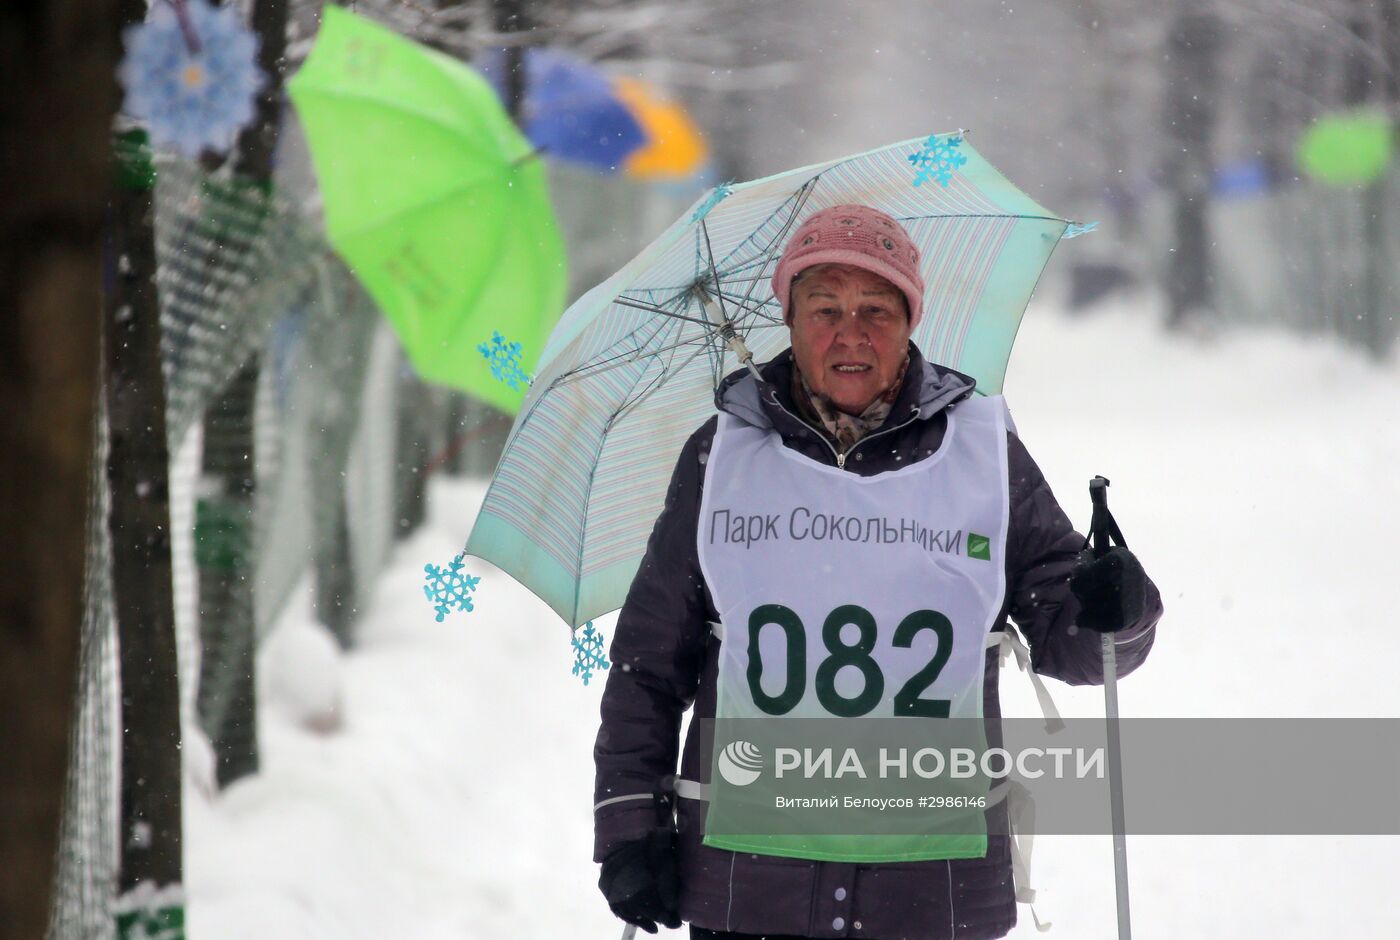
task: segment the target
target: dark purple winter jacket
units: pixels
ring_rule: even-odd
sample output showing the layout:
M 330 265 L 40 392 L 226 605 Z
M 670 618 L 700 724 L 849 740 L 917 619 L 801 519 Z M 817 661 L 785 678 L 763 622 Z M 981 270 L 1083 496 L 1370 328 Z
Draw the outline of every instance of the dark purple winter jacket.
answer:
M 662 823 L 651 794 L 673 792 L 682 713 L 694 705 L 679 776 L 709 783 L 719 643 L 707 624 L 718 619 L 698 562 L 697 530 L 705 461 L 718 420 L 712 417 L 684 444 L 663 506 L 616 626 L 595 751 L 595 862 L 621 841 L 637 837 Z M 1003 937 L 1014 925 L 1017 917 L 1004 801 L 988 808 L 988 853 L 981 859 L 852 864 L 730 852 L 701 845 L 707 803 L 684 798 L 676 800 L 682 919 L 703 927 L 757 934 L 933 940 Z M 1035 672 L 1074 684 L 1102 684 L 1100 633 L 1071 629 L 1079 607 L 1068 586 L 1069 571 L 1085 537 L 1075 532 L 1029 453 L 1014 433 L 1008 432 L 1010 511 L 1006 557 L 1006 597 L 995 630 L 1006 629 L 1008 615 L 1018 625 L 1030 648 Z M 844 469 L 866 476 L 895 469 L 938 450 L 946 425 L 945 408 L 972 394 L 975 379 L 927 361 L 911 343 L 911 363 L 886 424 L 861 440 L 848 454 Z M 802 420 L 790 397 L 791 350 L 761 368 L 762 384 L 745 371 L 728 376 L 715 394 L 719 409 L 781 435 L 784 444 L 815 461 L 835 466 L 835 453 L 827 438 Z M 1132 673 L 1149 653 L 1162 607 L 1158 590 L 1149 581 L 1146 616 L 1116 636 L 1118 674 Z M 997 650 L 986 653 L 984 714 L 990 728 L 1000 724 Z

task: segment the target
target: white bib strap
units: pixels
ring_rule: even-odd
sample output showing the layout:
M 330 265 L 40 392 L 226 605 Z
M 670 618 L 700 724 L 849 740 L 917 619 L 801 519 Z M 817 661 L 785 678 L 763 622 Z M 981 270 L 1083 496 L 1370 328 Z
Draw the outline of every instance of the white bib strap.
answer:
M 1034 906 L 1036 892 L 1030 882 L 1035 826 L 1034 800 L 1024 784 L 1006 779 L 992 788 L 990 800 L 1006 798 L 1011 832 L 1012 862 L 1016 901 L 1029 905 L 1037 931 L 1046 932 L 1052 927 L 1051 921 L 1041 922 Z M 1019 668 L 1031 679 L 1044 718 L 1047 734 L 1062 730 L 1064 724 L 1050 694 L 1037 673 L 1030 669 L 1030 652 L 1017 634 L 1008 628 L 988 635 L 987 647 L 999 649 L 1000 665 L 1004 666 L 1008 655 L 1014 655 Z
M 710 794 L 710 785 L 691 780 L 677 777 L 675 781 L 675 794 L 680 798 L 709 802 Z
M 1008 811 L 1011 831 L 1011 850 L 1016 902 L 1029 905 L 1037 931 L 1042 932 L 1048 931 L 1053 924 L 1048 921 L 1041 923 L 1034 906 L 1036 892 L 1031 883 L 1031 867 L 1035 829 L 1035 813 L 1034 800 L 1025 786 L 1009 779 L 1006 783 Z
M 986 643 L 987 648 L 999 647 L 1000 665 L 1005 666 L 1008 656 L 1013 654 L 1021 671 L 1027 674 L 1032 684 L 1045 721 L 1045 730 L 1049 733 L 1054 733 L 1064 728 L 1064 724 L 1049 692 L 1038 674 L 1031 668 L 1029 650 L 1019 637 L 1010 628 L 999 631 L 989 633 Z

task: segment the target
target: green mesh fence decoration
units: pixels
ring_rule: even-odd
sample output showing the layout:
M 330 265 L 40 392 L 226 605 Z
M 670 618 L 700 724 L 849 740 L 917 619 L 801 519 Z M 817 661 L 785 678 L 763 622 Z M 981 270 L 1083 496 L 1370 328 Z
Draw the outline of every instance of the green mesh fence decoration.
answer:
M 306 213 L 277 192 L 244 184 L 225 171 L 210 174 L 184 159 L 162 156 L 156 159 L 155 218 L 170 467 L 170 516 L 185 769 L 187 795 L 201 790 L 206 736 L 236 750 L 255 727 L 249 668 L 257 641 L 267 633 L 300 584 L 333 557 L 349 561 L 340 591 L 348 594 L 342 636 L 348 643 L 356 585 L 369 583 L 386 560 L 393 543 L 395 410 L 400 380 L 397 342 L 349 271 L 334 257 Z M 183 900 L 151 906 L 117 894 L 119 810 L 118 676 L 113 618 L 104 407 L 99 409 L 89 526 L 84 618 L 70 766 L 49 934 L 53 938 L 183 935 Z M 252 440 L 251 524 L 241 523 L 205 472 L 208 456 L 222 446 L 245 446 Z M 200 616 L 202 576 L 240 566 L 251 573 L 251 590 L 230 598 L 216 624 Z M 221 422 L 209 409 L 241 389 L 247 407 Z M 349 493 L 355 513 L 344 510 Z
M 167 157 L 157 161 L 156 233 L 159 262 L 157 277 L 162 313 L 162 347 L 167 385 L 167 418 L 172 453 L 215 394 L 223 389 L 254 352 L 265 345 L 270 327 L 312 288 L 313 275 L 306 261 L 329 251 L 322 238 L 293 206 L 258 185 L 242 182 L 226 171 L 208 175 L 188 161 Z
M 65 794 L 49 936 L 57 940 L 76 937 L 106 938 L 114 935 L 110 914 L 117 874 L 118 752 L 115 719 L 118 712 L 115 632 L 111 614 L 111 544 L 106 522 L 110 497 L 105 486 L 107 449 L 105 397 L 99 394 L 90 484 L 83 615 L 75 709 L 70 737 L 70 763 Z

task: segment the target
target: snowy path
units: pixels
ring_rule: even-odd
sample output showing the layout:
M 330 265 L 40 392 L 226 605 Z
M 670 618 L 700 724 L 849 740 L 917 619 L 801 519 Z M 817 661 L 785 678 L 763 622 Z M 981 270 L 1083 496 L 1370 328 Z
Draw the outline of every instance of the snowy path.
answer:
M 420 591 L 422 564 L 449 560 L 465 539 L 480 490 L 441 480 L 433 486 L 431 524 L 398 550 L 395 565 L 377 586 L 359 649 L 339 662 L 304 647 L 308 609 L 290 610 L 264 657 L 263 771 L 211 802 L 191 788 L 187 803 L 191 935 L 198 938 L 614 938 L 621 932 L 597 893 L 591 860 L 591 756 L 602 678 L 585 687 L 571 674 L 568 632 L 548 609 L 508 578 L 483 565 L 476 612 L 436 623 Z M 1041 305 L 1026 316 L 1005 391 L 1021 434 L 1077 526 L 1087 523 L 1087 479 L 1099 472 L 1113 480 L 1109 501 L 1130 542 L 1162 590 L 1168 610 L 1151 660 L 1119 690 L 1125 715 L 1400 716 L 1400 687 L 1392 678 L 1400 643 L 1389 594 L 1393 534 L 1400 524 L 1400 368 L 1376 368 L 1349 350 L 1279 334 L 1228 336 L 1212 347 L 1162 335 L 1144 316 L 1117 309 L 1073 321 Z M 1371 938 L 1395 933 L 1390 887 L 1400 869 L 1400 837 L 1161 837 L 1128 840 L 1136 937 Z M 1087 938 L 1113 935 L 1113 871 L 1108 837 L 1041 837 L 1035 845 L 1039 913 L 1056 924 L 1049 937 Z M 346 724 L 337 734 L 316 734 L 289 720 L 288 668 L 299 664 L 332 686 L 338 673 Z M 1102 690 L 1049 685 L 1065 714 L 1101 715 Z M 1029 685 L 1012 668 L 1001 681 L 1007 714 L 1033 714 Z M 1024 907 L 1014 937 L 1038 937 Z

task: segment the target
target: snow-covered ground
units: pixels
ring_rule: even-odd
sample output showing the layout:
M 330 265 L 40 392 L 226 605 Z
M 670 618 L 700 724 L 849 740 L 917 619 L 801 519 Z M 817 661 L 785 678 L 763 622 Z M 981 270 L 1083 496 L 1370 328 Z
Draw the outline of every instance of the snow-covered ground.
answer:
M 592 752 L 602 676 L 586 687 L 570 673 L 569 631 L 539 600 L 482 562 L 475 611 L 436 623 L 421 590 L 423 563 L 450 560 L 469 532 L 481 488 L 441 479 L 432 486 L 430 524 L 402 546 L 375 591 L 356 651 L 341 658 L 316 635 L 305 600 L 287 613 L 262 655 L 262 771 L 212 800 L 192 786 L 187 797 L 187 882 L 191 935 L 200 938 L 608 938 L 621 932 L 598 893 L 591 853 Z M 1393 612 L 1393 535 L 1400 527 L 1400 367 L 1379 365 L 1329 342 L 1270 332 L 1225 334 L 1208 343 L 1161 333 L 1155 310 L 1124 303 L 1079 319 L 1033 305 L 1018 339 L 1005 392 L 1021 435 L 1077 526 L 1088 523 L 1087 480 L 1097 472 L 1111 478 L 1110 503 L 1129 541 L 1162 591 L 1167 611 L 1150 661 L 1120 686 L 1121 709 L 1133 716 L 1400 716 L 1400 634 Z M 1129 837 L 1134 934 L 1141 938 L 1373 938 L 1397 934 L 1392 885 L 1400 874 L 1400 837 Z M 1036 840 L 1037 910 L 1061 939 L 1114 936 L 1113 872 L 1109 838 L 1044 836 Z M 1066 715 L 1101 715 L 1102 691 L 1049 684 Z M 1033 715 L 1034 698 L 1022 675 L 1002 672 L 1006 713 Z M 1024 906 L 1014 937 L 1037 936 Z

